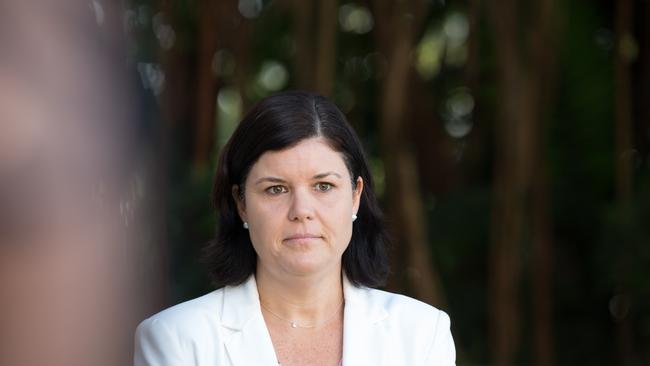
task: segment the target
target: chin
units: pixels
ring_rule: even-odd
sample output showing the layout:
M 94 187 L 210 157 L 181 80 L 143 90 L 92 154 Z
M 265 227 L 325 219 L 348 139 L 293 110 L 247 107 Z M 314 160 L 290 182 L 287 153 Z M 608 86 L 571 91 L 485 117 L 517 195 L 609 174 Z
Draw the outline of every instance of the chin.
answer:
M 296 275 L 305 276 L 310 275 L 321 272 L 329 266 L 324 261 L 312 258 L 302 258 L 299 260 L 293 260 L 289 263 L 286 263 L 285 266 L 286 270 Z

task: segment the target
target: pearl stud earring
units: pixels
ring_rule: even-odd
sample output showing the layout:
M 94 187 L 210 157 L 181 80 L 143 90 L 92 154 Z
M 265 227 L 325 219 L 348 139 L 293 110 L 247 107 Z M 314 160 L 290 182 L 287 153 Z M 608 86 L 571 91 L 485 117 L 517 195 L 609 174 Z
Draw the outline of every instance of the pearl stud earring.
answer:
M 355 221 L 357 219 L 357 215 L 355 214 L 353 214 L 352 217 L 352 221 Z
M 243 223 L 243 228 L 245 229 L 249 229 L 249 224 L 246 222 Z

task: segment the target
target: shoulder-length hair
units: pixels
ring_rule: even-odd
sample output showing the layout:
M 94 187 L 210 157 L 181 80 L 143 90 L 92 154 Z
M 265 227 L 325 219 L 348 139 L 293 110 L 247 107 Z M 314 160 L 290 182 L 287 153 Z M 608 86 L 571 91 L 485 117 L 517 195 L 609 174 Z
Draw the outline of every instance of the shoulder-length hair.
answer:
M 263 153 L 289 148 L 308 138 L 323 137 L 334 151 L 341 153 L 355 187 L 356 178 L 360 176 L 364 183 L 357 219 L 354 223 L 351 240 L 342 257 L 342 268 L 350 282 L 358 286 L 377 287 L 384 285 L 388 272 L 388 260 L 386 252 L 387 236 L 383 221 L 383 216 L 373 189 L 373 182 L 360 141 L 340 110 L 327 98 L 307 92 L 295 91 L 277 93 L 260 101 L 246 114 L 222 151 L 218 163 L 213 189 L 213 204 L 216 210 L 217 222 L 217 236 L 205 249 L 205 259 L 213 283 L 217 288 L 243 283 L 256 269 L 257 256 L 252 245 L 248 231 L 244 229 L 232 192 L 235 185 L 241 193 L 249 171 Z

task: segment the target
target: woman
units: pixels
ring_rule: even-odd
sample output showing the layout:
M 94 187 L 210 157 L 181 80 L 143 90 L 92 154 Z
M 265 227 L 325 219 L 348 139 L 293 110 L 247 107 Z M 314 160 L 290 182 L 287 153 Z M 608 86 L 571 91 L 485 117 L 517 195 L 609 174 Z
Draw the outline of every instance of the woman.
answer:
M 168 309 L 144 321 L 137 329 L 135 361 L 136 366 L 189 365 L 426 365 L 454 365 L 455 355 L 449 318 L 445 313 L 417 300 L 370 288 L 382 285 L 388 273 L 384 229 L 370 174 L 359 140 L 339 110 L 327 98 L 304 92 L 283 92 L 262 100 L 245 116 L 223 151 L 219 161 L 214 188 L 214 201 L 218 218 L 218 237 L 207 249 L 213 279 L 218 290 Z

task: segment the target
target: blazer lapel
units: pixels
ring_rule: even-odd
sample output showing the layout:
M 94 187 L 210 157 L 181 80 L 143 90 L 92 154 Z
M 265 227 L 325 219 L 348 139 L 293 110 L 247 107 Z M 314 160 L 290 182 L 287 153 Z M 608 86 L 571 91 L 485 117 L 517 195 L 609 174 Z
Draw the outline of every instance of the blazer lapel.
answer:
M 225 347 L 232 365 L 244 365 L 277 366 L 277 359 L 268 330 L 266 326 L 260 309 L 258 292 L 254 276 L 251 276 L 244 284 L 234 287 L 225 287 L 224 292 L 224 300 L 221 324 L 225 342 Z
M 224 292 L 224 299 L 221 323 L 225 346 L 232 365 L 278 366 L 277 359 L 270 336 L 260 309 L 258 292 L 254 276 L 251 276 L 244 284 L 234 287 L 225 287 Z M 384 365 L 390 358 L 390 337 L 381 326 L 381 322 L 388 318 L 388 313 L 382 306 L 372 302 L 369 296 L 369 290 L 365 288 L 359 288 L 352 285 L 344 274 L 343 279 L 343 285 L 345 301 L 343 347 L 343 365 Z
M 345 301 L 343 347 L 343 365 L 379 365 L 386 364 L 390 351 L 390 337 L 380 326 L 382 321 L 388 317 L 387 311 L 381 306 L 371 301 L 368 296 L 368 289 L 355 287 L 343 275 L 343 284 Z

